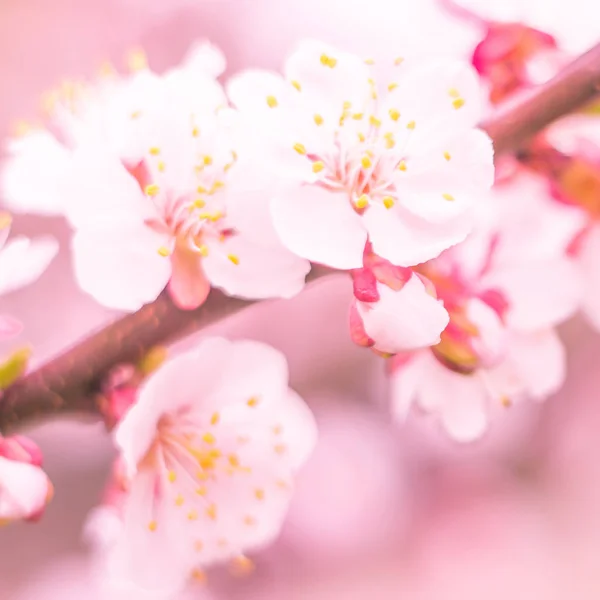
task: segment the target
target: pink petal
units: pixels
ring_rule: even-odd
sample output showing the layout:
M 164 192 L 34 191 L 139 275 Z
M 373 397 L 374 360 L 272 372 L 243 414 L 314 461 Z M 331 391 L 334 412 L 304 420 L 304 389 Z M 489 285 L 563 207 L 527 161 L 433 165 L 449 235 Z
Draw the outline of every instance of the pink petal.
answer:
M 219 77 L 225 71 L 226 65 L 226 58 L 222 51 L 216 46 L 205 40 L 193 44 L 186 54 L 183 64 L 184 68 L 203 73 L 215 78 Z
M 398 81 L 399 85 L 384 99 L 385 104 L 384 109 L 387 114 L 387 107 L 396 108 L 406 121 L 415 120 L 416 126 L 411 135 L 410 154 L 419 153 L 429 147 L 442 136 L 469 130 L 476 126 L 482 117 L 484 102 L 484 92 L 475 69 L 468 63 L 451 59 L 436 60 L 426 59 L 424 60 L 407 60 L 403 67 L 404 71 L 402 76 Z M 454 108 L 455 92 L 465 103 L 458 109 Z
M 478 329 L 478 334 L 473 339 L 473 345 L 476 352 L 484 364 L 490 364 L 496 362 L 503 356 L 507 348 L 507 331 L 500 318 L 497 312 L 485 303 L 475 297 L 468 301 L 466 308 L 466 315 L 469 320 Z
M 143 220 L 149 213 L 151 207 L 135 179 L 117 157 L 97 150 L 85 149 L 77 152 L 73 158 L 73 170 L 63 189 L 66 215 L 70 222 L 76 227 L 87 225 L 93 226 L 101 219 L 113 219 L 136 218 Z
M 21 332 L 23 327 L 21 322 L 14 318 L 9 315 L 0 315 L 0 341 L 13 337 L 17 335 Z
M 482 436 L 486 431 L 489 419 L 487 406 L 488 400 L 488 394 L 483 382 L 475 375 L 462 375 L 445 368 L 440 365 L 438 369 L 432 369 L 423 379 L 419 395 L 419 404 L 426 409 L 436 407 L 435 412 L 444 428 L 453 439 L 460 442 L 471 442 Z
M 448 248 L 464 240 L 472 228 L 472 215 L 466 214 L 442 224 L 433 224 L 423 220 L 403 209 L 398 205 L 389 210 L 380 205 L 373 205 L 364 212 L 363 220 L 367 228 L 374 252 L 396 265 L 406 267 L 415 265 L 437 257 L 442 252 Z
M 407 417 L 412 406 L 418 398 L 419 389 L 425 377 L 431 376 L 431 367 L 434 360 L 430 352 L 426 350 L 414 354 L 400 366 L 394 370 L 390 377 L 390 383 L 392 406 L 392 410 L 395 417 L 400 421 L 404 421 Z
M 299 44 L 298 48 L 286 62 L 285 73 L 287 80 L 297 82 L 301 87 L 301 100 L 313 108 L 312 112 L 321 114 L 326 122 L 337 122 L 343 110 L 344 102 L 350 102 L 352 106 L 362 107 L 370 96 L 371 89 L 368 83 L 371 72 L 360 57 L 344 52 L 332 46 L 316 40 L 305 40 Z M 324 57 L 336 62 L 334 68 L 323 63 Z
M 208 404 L 208 398 L 219 387 L 231 349 L 231 343 L 221 338 L 209 338 L 201 342 L 195 350 L 178 356 L 168 361 L 147 379 L 140 389 L 137 402 L 126 415 L 115 431 L 116 444 L 120 449 L 128 469 L 134 473 L 138 463 L 148 450 L 156 434 L 156 426 L 160 417 L 168 411 L 176 411 L 180 408 L 188 408 L 197 403 L 206 410 L 211 412 L 221 406 Z
M 363 250 L 368 237 L 359 217 L 351 207 L 347 196 L 342 193 L 334 193 L 316 186 L 306 185 L 283 192 L 274 198 L 271 207 L 275 227 L 284 245 L 294 253 L 308 260 L 340 269 L 350 269 L 362 266 Z
M 442 302 L 429 295 L 420 279 L 414 274 L 401 290 L 395 291 L 382 284 L 377 285 L 381 300 L 373 303 L 357 302 L 357 310 L 363 321 L 366 334 L 375 342 L 375 349 L 391 354 L 433 345 L 439 342 L 441 333 L 450 321 Z
M 162 500 L 155 497 L 155 474 L 151 470 L 138 474 L 133 480 L 125 506 L 123 517 L 123 528 L 109 558 L 109 576 L 113 585 L 122 586 L 132 586 L 157 593 L 171 593 L 179 591 L 185 584 L 192 566 L 193 555 L 189 552 L 188 537 L 183 527 L 187 524 L 180 519 L 174 501 Z M 151 522 L 157 523 L 156 529 L 152 532 L 149 526 Z
M 412 158 L 407 164 L 407 171 L 397 173 L 396 179 L 402 205 L 416 215 L 434 223 L 444 222 L 457 217 L 482 197 L 492 186 L 494 179 L 493 146 L 490 139 L 483 131 L 471 130 L 449 139 L 446 143 L 435 147 L 423 155 Z M 447 160 L 443 154 L 447 152 L 451 159 Z
M 171 278 L 168 285 L 169 292 L 175 304 L 180 308 L 186 310 L 193 310 L 204 302 L 210 291 L 210 283 L 204 273 L 202 256 L 198 253 L 184 247 L 176 247 L 171 257 Z
M 557 333 L 552 328 L 544 331 L 528 334 L 515 335 L 511 342 L 509 360 L 516 368 L 524 388 L 528 394 L 535 399 L 542 400 L 559 390 L 564 382 L 566 375 L 566 352 L 564 346 Z
M 70 172 L 71 159 L 70 152 L 46 131 L 40 130 L 29 133 L 23 137 L 11 141 L 8 146 L 9 158 L 2 171 L 0 180 L 3 199 L 7 207 L 16 212 L 36 213 L 44 215 L 63 214 L 64 198 L 61 187 L 63 180 Z
M 32 240 L 22 236 L 18 236 L 13 238 L 0 249 L 0 294 L 5 294 L 30 284 L 38 279 L 58 252 L 58 243 L 51 237 L 42 237 Z
M 579 306 L 582 290 L 581 280 L 573 262 L 565 257 L 529 263 L 519 264 L 512 268 L 495 269 L 481 281 L 483 288 L 498 289 L 505 297 L 509 304 L 508 312 L 506 318 L 509 326 L 522 331 L 533 331 L 557 324 L 571 317 Z
M 233 235 L 221 243 L 216 243 L 210 246 L 210 253 L 203 261 L 206 275 L 212 285 L 221 289 L 230 295 L 253 299 L 277 297 L 289 298 L 301 291 L 304 286 L 306 274 L 310 271 L 310 263 L 293 254 L 281 245 L 265 245 L 248 240 L 242 235 Z
M 141 222 L 108 221 L 93 227 L 87 227 L 76 232 L 72 242 L 75 273 L 78 283 L 83 290 L 107 307 L 128 311 L 135 311 L 156 298 L 165 287 L 171 274 L 171 266 L 169 258 L 160 255 L 158 251 L 166 242 L 165 237 L 154 232 Z
M 210 396 L 205 399 L 203 405 L 214 407 L 227 406 L 234 402 L 240 404 L 240 409 L 246 411 L 248 401 L 253 399 L 264 411 L 274 406 L 288 394 L 288 368 L 285 356 L 274 348 L 260 342 L 245 340 L 231 342 L 227 360 L 225 360 L 221 377 Z
M 0 520 L 8 519 L 9 520 L 24 519 L 35 516 L 45 506 L 49 492 L 49 480 L 42 469 L 27 463 L 17 462 L 0 457 Z
M 600 270 L 598 262 L 598 258 L 600 255 L 600 226 L 596 225 L 589 231 L 584 239 L 580 252 L 579 261 L 583 277 L 583 284 L 584 286 L 582 304 L 583 311 L 590 322 L 597 330 L 600 330 Z

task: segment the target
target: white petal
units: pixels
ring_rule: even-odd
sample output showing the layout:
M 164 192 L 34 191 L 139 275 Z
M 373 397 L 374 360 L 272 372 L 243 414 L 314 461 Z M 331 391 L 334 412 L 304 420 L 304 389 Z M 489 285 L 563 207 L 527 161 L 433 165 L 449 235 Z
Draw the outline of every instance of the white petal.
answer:
M 6 206 L 15 212 L 36 213 L 44 215 L 62 214 L 64 209 L 64 195 L 61 187 L 65 177 L 71 173 L 71 153 L 48 132 L 41 130 L 28 133 L 25 137 L 12 140 L 8 146 L 9 157 L 2 171 L 1 177 L 2 195 Z
M 49 237 L 44 237 L 31 240 L 22 236 L 18 236 L 11 239 L 0 251 L 0 294 L 5 294 L 25 286 L 37 280 L 57 254 L 59 248 L 57 241 Z
M 367 228 L 374 252 L 398 266 L 412 266 L 434 258 L 448 248 L 464 240 L 472 228 L 472 215 L 466 214 L 442 224 L 433 224 L 421 219 L 398 206 L 389 210 L 380 205 L 373 205 L 365 212 L 363 219 Z
M 378 350 L 392 354 L 433 345 L 439 342 L 441 333 L 449 323 L 449 317 L 441 301 L 437 300 L 428 294 L 422 282 L 415 274 L 410 279 L 399 292 L 377 283 L 380 300 L 374 303 L 357 302 L 357 308 L 368 336 L 375 341 L 375 346 Z
M 345 194 L 331 192 L 316 186 L 306 186 L 289 189 L 274 198 L 271 207 L 275 227 L 283 243 L 289 250 L 306 259 L 340 269 L 360 268 L 367 236 L 359 215 L 351 208 L 348 198 Z
M 489 289 L 497 289 L 503 293 L 509 302 L 507 321 L 510 327 L 523 331 L 533 331 L 555 325 L 571 317 L 580 305 L 582 287 L 580 278 L 573 262 L 565 257 L 557 259 L 518 264 L 512 268 L 508 267 L 491 271 L 482 281 L 482 287 Z
M 75 274 L 80 287 L 102 304 L 108 307 L 126 311 L 134 311 L 155 300 L 166 285 L 171 274 L 171 264 L 169 258 L 160 255 L 158 251 L 165 243 L 165 238 L 150 229 L 140 222 L 104 221 L 93 227 L 86 227 L 77 231 L 74 236 L 72 243 Z
M 0 456 L 0 519 L 24 519 L 32 516 L 43 508 L 46 502 L 49 485 L 47 476 L 42 469 L 33 465 L 10 460 Z
M 301 291 L 304 286 L 306 274 L 310 271 L 310 263 L 292 253 L 281 245 L 267 246 L 252 242 L 241 235 L 234 235 L 223 242 L 211 245 L 209 255 L 203 259 L 204 270 L 211 284 L 231 295 L 252 299 L 279 297 L 289 298 Z

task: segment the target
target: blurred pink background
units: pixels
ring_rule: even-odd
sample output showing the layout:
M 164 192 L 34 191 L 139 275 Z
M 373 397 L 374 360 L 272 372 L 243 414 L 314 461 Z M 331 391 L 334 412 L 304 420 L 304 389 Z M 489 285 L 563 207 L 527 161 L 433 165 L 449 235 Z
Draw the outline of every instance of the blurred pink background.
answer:
M 210 580 L 210 597 L 228 599 L 395 600 L 402 597 L 414 600 L 597 599 L 600 594 L 600 469 L 596 456 L 600 448 L 600 371 L 596 368 L 600 339 L 578 319 L 562 329 L 569 348 L 569 376 L 562 392 L 542 406 L 526 405 L 513 408 L 482 442 L 461 448 L 444 439 L 430 422 L 413 416 L 403 428 L 390 423 L 383 364 L 367 351 L 352 347 L 346 328 L 349 281 L 336 277 L 318 284 L 296 299 L 256 307 L 214 328 L 213 332 L 265 340 L 286 352 L 291 363 L 292 383 L 314 408 L 321 428 L 321 443 L 299 480 L 297 495 L 278 545 L 256 557 L 256 574 L 241 580 L 218 573 Z M 430 0 L 182 0 L 1 0 L 0 5 L 0 79 L 4 91 L 0 108 L 0 135 L 5 138 L 15 120 L 35 116 L 41 93 L 66 78 L 91 77 L 106 58 L 121 66 L 127 49 L 143 45 L 153 68 L 160 70 L 178 62 L 194 39 L 206 37 L 226 51 L 230 73 L 249 65 L 277 68 L 298 39 L 315 36 L 370 56 L 443 52 L 467 57 L 480 32 L 443 15 Z M 107 598 L 94 591 L 82 528 L 87 512 L 97 503 L 113 456 L 110 440 L 98 424 L 55 421 L 30 431 L 45 453 L 46 466 L 57 493 L 41 523 L 10 526 L 0 530 L 0 599 Z M 0 347 L 3 352 L 23 343 L 33 343 L 37 361 L 44 360 L 115 316 L 78 291 L 71 274 L 68 227 L 59 219 L 17 217 L 14 230 L 32 235 L 50 231 L 60 239 L 62 253 L 36 285 L 2 299 L 2 309 L 23 319 L 26 329 L 19 339 Z M 189 598 L 207 598 L 203 590 L 190 590 Z

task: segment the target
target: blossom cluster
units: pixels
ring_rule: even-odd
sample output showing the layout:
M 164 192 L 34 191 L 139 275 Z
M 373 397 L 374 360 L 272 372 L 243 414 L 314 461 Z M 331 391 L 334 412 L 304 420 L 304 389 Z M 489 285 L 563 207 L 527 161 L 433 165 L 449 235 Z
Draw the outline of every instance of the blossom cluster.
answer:
M 301 292 L 313 263 L 346 273 L 354 286 L 349 305 L 349 339 L 380 354 L 388 369 L 393 413 L 401 422 L 414 406 L 433 416 L 453 439 L 465 442 L 481 438 L 496 414 L 523 400 L 544 400 L 561 386 L 565 375 L 565 351 L 555 328 L 581 308 L 600 329 L 600 271 L 595 259 L 600 248 L 600 129 L 594 116 L 580 115 L 553 128 L 516 157 L 494 161 L 493 143 L 479 125 L 492 106 L 554 71 L 569 58 L 550 35 L 527 26 L 490 22 L 470 64 L 445 58 L 366 60 L 324 43 L 307 39 L 287 60 L 281 72 L 251 69 L 220 82 L 226 67 L 222 52 L 206 42 L 195 46 L 180 66 L 161 74 L 152 71 L 141 53 L 132 54 L 129 74 L 108 70 L 92 84 L 66 84 L 47 96 L 44 126 L 29 125 L 9 142 L 0 182 L 4 204 L 14 212 L 64 216 L 72 227 L 73 268 L 80 288 L 107 307 L 132 313 L 165 292 L 180 310 L 201 308 L 213 288 L 244 299 L 290 298 Z M 295 476 L 316 443 L 316 423 L 306 404 L 288 385 L 288 367 L 282 353 L 259 342 L 207 338 L 193 350 L 107 390 L 104 412 L 120 454 L 97 522 L 111 520 L 108 567 L 115 581 L 155 589 L 176 589 L 214 564 L 232 559 L 248 566 L 246 554 L 267 545 L 278 535 L 290 501 Z M 0 447 L 0 519 L 33 518 L 40 513 L 52 489 L 26 440 L 2 437 Z M 0 250 L 0 293 L 36 279 L 57 248 L 16 239 Z M 1 316 L 0 335 L 18 331 L 15 319 Z

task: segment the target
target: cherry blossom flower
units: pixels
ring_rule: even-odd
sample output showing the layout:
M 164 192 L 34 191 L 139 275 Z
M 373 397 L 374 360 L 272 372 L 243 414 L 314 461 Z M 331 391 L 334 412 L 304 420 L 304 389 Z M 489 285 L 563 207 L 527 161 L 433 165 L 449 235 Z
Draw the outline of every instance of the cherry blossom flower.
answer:
M 364 256 L 364 267 L 352 271 L 355 298 L 352 305 L 350 314 L 351 334 L 355 342 L 361 345 L 372 347 L 382 353 L 394 354 L 400 352 L 434 345 L 440 341 L 440 334 L 448 324 L 449 317 L 441 301 L 436 299 L 434 288 L 427 280 L 408 268 L 396 267 L 372 253 L 368 243 Z
M 277 536 L 290 500 L 295 470 L 307 459 L 315 442 L 316 432 L 313 416 L 298 395 L 289 389 L 286 360 L 279 352 L 261 343 L 248 341 L 230 342 L 220 338 L 205 339 L 195 350 L 170 360 L 148 379 L 140 390 L 139 399 L 117 428 L 115 437 L 126 469 L 127 494 L 122 513 L 123 527 L 112 553 L 112 571 L 115 581 L 129 581 L 146 588 L 156 590 L 180 586 L 190 574 L 199 576 L 198 568 L 235 557 L 268 544 Z
M 5 524 L 12 521 L 26 519 L 36 519 L 41 515 L 47 503 L 51 500 L 53 493 L 53 487 L 45 473 L 41 468 L 42 457 L 39 448 L 30 440 L 21 436 L 16 436 L 8 438 L 0 438 L 0 524 Z
M 390 61 L 388 72 L 376 81 L 376 72 L 384 69 L 317 41 L 305 41 L 285 65 L 285 77 L 267 71 L 251 70 L 234 77 L 228 84 L 228 96 L 246 119 L 246 142 L 279 177 L 285 174 L 286 183 L 269 204 L 275 227 L 284 244 L 299 256 L 340 269 L 361 268 L 364 246 L 369 238 L 376 254 L 398 266 L 410 266 L 435 257 L 446 248 L 463 240 L 472 227 L 468 209 L 493 182 L 492 146 L 486 134 L 476 128 L 482 108 L 481 94 L 476 74 L 469 66 L 446 60 L 422 63 L 399 59 Z
M 16 236 L 9 240 L 11 217 L 6 213 L 0 212 L 0 296 L 12 292 L 33 282 L 41 275 L 58 251 L 58 243 L 50 237 L 42 237 L 35 240 L 31 240 L 23 236 Z M 21 323 L 10 315 L 0 314 L 0 339 L 4 339 L 18 334 L 21 330 Z
M 581 114 L 568 117 L 551 126 L 546 135 L 547 145 L 540 144 L 532 150 L 529 162 L 551 180 L 554 195 L 558 201 L 580 210 L 582 222 L 581 231 L 568 250 L 581 269 L 584 288 L 582 303 L 583 312 L 593 326 L 600 331 L 600 271 L 597 260 L 600 242 L 600 118 L 592 114 Z
M 593 15 L 594 5 L 593 0 L 574 0 L 567 2 L 560 0 L 505 0 L 501 2 L 490 2 L 486 0 L 442 0 L 447 4 L 453 4 L 458 5 L 471 11 L 485 20 L 498 23 L 520 23 L 547 33 L 554 37 L 562 48 L 569 53 L 576 54 L 586 51 L 597 41 L 599 30 L 597 22 L 593 19 L 581 18 L 585 14 Z
M 579 211 L 552 201 L 544 180 L 522 172 L 513 180 L 496 185 L 473 236 L 435 260 L 418 267 L 418 271 L 433 283 L 450 316 L 450 323 L 442 334 L 440 343 L 427 350 L 396 356 L 392 380 L 394 411 L 402 419 L 413 404 L 436 415 L 449 434 L 458 440 L 468 441 L 483 435 L 492 415 L 503 406 L 507 407 L 526 398 L 543 399 L 561 386 L 565 374 L 564 349 L 553 327 L 573 314 L 580 304 L 581 285 L 574 262 L 565 255 L 571 239 L 581 226 L 581 215 Z
M 86 90 L 74 107 L 59 105 L 55 110 L 67 147 L 56 144 L 67 168 L 54 171 L 60 181 L 51 190 L 60 189 L 62 209 L 75 229 L 73 244 L 75 273 L 82 288 L 107 307 L 133 311 L 156 298 L 166 285 L 179 308 L 192 309 L 203 303 L 212 284 L 230 294 L 249 298 L 290 297 L 302 289 L 310 264 L 284 249 L 273 230 L 268 216 L 253 210 L 252 205 L 271 193 L 269 181 L 258 181 L 232 142 L 231 128 L 235 126 L 235 113 L 226 107 L 225 94 L 214 78 L 224 67 L 224 57 L 213 47 L 205 44 L 195 47 L 183 65 L 160 76 L 144 67 L 129 78 L 110 79 L 93 90 Z M 49 133 L 37 133 L 29 141 L 28 150 L 4 176 L 23 197 L 23 205 L 32 207 L 30 188 L 19 186 L 25 172 L 35 171 L 35 162 L 44 156 L 44 149 L 34 152 L 33 143 Z

